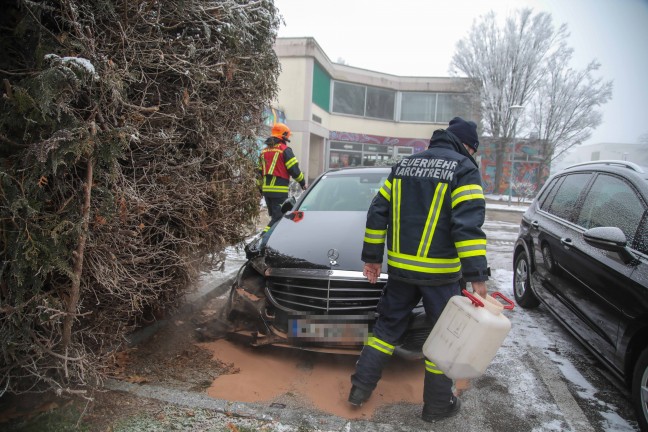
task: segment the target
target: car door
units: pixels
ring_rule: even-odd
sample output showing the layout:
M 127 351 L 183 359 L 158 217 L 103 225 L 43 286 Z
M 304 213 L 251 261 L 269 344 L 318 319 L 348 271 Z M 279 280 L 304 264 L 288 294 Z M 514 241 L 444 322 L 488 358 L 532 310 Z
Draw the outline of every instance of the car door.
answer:
M 536 294 L 559 318 L 564 315 L 567 303 L 564 297 L 565 283 L 559 266 L 562 256 L 562 249 L 561 240 L 566 234 L 572 225 L 570 221 L 581 196 L 593 176 L 593 173 L 571 173 L 557 179 L 555 185 L 541 204 L 539 211 L 529 220 L 533 246 L 533 259 L 535 270 L 532 274 L 532 283 Z
M 617 349 L 619 360 L 622 360 L 622 354 L 627 351 L 628 344 L 635 335 L 645 330 L 648 325 L 648 319 L 645 312 L 648 311 L 648 212 L 647 210 L 632 248 L 632 253 L 636 255 L 637 261 L 631 276 L 632 284 L 627 287 L 621 287 L 619 294 L 619 298 L 623 312 L 623 317 L 619 327 L 619 335 L 617 345 Z M 627 374 L 633 371 L 623 371 Z
M 633 293 L 640 291 L 641 287 L 632 277 L 640 261 L 625 262 L 618 252 L 607 251 L 589 245 L 584 241 L 583 234 L 589 228 L 613 226 L 620 228 L 624 233 L 630 247 L 634 244 L 646 207 L 637 191 L 622 177 L 600 173 L 596 177 L 587 192 L 579 209 L 574 225 L 566 230 L 560 240 L 561 248 L 559 265 L 563 271 L 561 289 L 563 298 L 568 302 L 568 307 L 575 312 L 571 325 L 603 358 L 609 360 L 615 359 L 615 367 L 622 369 L 622 359 L 616 356 L 620 326 L 627 327 L 630 316 L 626 313 L 636 308 L 632 305 L 639 300 Z

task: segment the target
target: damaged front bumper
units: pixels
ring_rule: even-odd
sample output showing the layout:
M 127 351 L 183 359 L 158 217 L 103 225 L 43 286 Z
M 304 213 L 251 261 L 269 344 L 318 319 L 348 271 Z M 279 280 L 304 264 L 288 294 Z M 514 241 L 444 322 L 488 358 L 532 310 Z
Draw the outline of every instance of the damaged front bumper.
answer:
M 361 272 L 301 269 L 268 269 L 260 265 L 261 257 L 257 263 L 253 258 L 242 267 L 232 287 L 228 304 L 228 318 L 235 328 L 228 333 L 228 338 L 254 346 L 273 345 L 317 351 L 351 354 L 358 354 L 370 334 L 377 315 L 376 308 L 386 281 L 385 276 L 375 285 L 368 284 Z M 421 348 L 431 328 L 421 307 L 412 313 L 408 330 L 402 344 L 396 348 L 395 354 L 402 357 L 414 359 L 422 357 Z

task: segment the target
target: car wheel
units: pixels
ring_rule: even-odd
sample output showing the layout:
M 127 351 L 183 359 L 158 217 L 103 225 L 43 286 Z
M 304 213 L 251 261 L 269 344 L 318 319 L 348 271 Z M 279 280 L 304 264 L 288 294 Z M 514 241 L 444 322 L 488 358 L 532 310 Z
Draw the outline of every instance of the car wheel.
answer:
M 521 251 L 515 259 L 514 268 L 513 289 L 516 302 L 523 308 L 532 308 L 538 306 L 539 301 L 535 295 L 531 290 L 530 285 L 530 271 L 529 260 L 525 251 Z
M 637 418 L 639 422 L 641 430 L 645 431 L 648 430 L 648 347 L 641 354 L 635 365 L 632 381 L 632 396 Z

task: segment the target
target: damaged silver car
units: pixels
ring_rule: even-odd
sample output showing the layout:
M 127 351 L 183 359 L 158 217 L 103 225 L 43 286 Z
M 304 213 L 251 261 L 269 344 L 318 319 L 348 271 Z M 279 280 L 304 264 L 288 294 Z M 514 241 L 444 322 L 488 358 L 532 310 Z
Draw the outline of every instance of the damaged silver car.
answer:
M 372 200 L 389 174 L 390 167 L 365 167 L 331 170 L 321 175 L 298 200 L 290 199 L 283 206 L 284 217 L 246 246 L 247 261 L 241 268 L 231 289 L 228 305 L 227 316 L 234 329 L 227 334 L 230 339 L 242 340 L 253 346 L 278 345 L 317 351 L 357 354 L 371 332 L 376 318 L 376 308 L 387 279 L 386 256 L 383 262 L 383 270 L 377 284 L 370 284 L 362 273 L 361 253 L 367 211 Z M 422 358 L 421 348 L 431 329 L 421 303 L 410 316 L 409 328 L 395 353 L 406 358 Z

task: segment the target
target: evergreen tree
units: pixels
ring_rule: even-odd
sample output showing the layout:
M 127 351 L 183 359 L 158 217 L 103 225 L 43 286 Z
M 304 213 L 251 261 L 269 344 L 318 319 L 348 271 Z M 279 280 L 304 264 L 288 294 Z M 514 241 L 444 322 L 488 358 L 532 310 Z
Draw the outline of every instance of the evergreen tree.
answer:
M 3 84 L 0 117 L 0 356 L 0 388 L 15 392 L 45 387 L 65 391 L 99 383 L 110 359 L 129 331 L 155 314 L 175 306 L 205 264 L 218 264 L 223 249 L 244 239 L 259 210 L 253 171 L 257 131 L 264 106 L 275 96 L 279 64 L 273 49 L 279 17 L 272 1 L 212 0 L 141 1 L 91 0 L 14 0 L 6 2 L 0 20 L 0 78 Z

